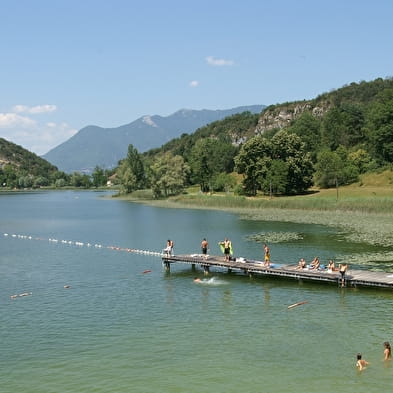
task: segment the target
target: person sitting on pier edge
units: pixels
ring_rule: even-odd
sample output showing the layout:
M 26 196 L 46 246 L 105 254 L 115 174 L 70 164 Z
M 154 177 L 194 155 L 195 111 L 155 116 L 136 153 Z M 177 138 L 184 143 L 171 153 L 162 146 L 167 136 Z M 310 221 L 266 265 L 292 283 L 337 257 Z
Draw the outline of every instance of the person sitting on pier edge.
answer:
M 202 253 L 205 259 L 207 259 L 207 253 L 209 245 L 207 240 L 205 239 L 207 238 L 204 238 L 201 243 L 201 247 Z
M 320 262 L 318 257 L 315 257 L 311 263 L 310 266 L 310 268 L 314 270 L 318 270 L 320 266 Z
M 296 269 L 304 269 L 306 266 L 306 262 L 304 258 L 301 258 L 298 263 L 298 267 L 297 265 Z
M 264 266 L 266 267 L 270 267 L 270 251 L 269 247 L 265 244 L 264 245 Z
M 330 273 L 336 270 L 334 261 L 333 260 L 329 260 L 329 263 L 327 268 L 329 273 Z
M 219 243 L 223 248 L 224 250 L 225 261 L 229 262 L 230 260 L 231 245 L 231 241 L 227 238 L 225 238 L 225 240 Z
M 339 271 L 341 275 L 341 287 L 344 287 L 345 285 L 345 275 L 348 269 L 348 265 L 345 263 L 339 265 Z

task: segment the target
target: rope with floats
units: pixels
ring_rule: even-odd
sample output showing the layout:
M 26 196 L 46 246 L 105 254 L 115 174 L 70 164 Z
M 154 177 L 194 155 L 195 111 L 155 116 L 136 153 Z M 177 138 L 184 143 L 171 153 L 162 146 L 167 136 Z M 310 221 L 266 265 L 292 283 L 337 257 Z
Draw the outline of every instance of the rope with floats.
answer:
M 115 246 L 107 246 L 97 243 L 94 244 L 77 241 L 65 240 L 60 240 L 53 238 L 47 238 L 35 237 L 30 235 L 14 234 L 9 235 L 8 233 L 3 233 L 4 237 L 8 238 L 19 239 L 33 240 L 40 241 L 47 241 L 51 243 L 69 245 L 73 245 L 79 247 L 93 247 L 99 249 L 106 249 L 125 252 L 135 253 L 143 255 L 146 255 L 162 257 L 165 253 L 145 250 L 126 248 Z M 24 293 L 10 295 L 10 298 L 14 300 L 20 297 L 24 297 L 32 295 L 32 292 L 22 292 Z M 145 274 L 151 272 L 151 270 L 145 270 L 141 273 Z M 68 289 L 72 287 L 68 285 L 64 285 L 64 289 Z
M 111 245 L 107 246 L 98 243 L 92 244 L 92 243 L 68 240 L 61 240 L 53 238 L 48 238 L 34 237 L 30 235 L 14 234 L 9 235 L 8 233 L 4 233 L 4 237 L 11 237 L 17 239 L 23 239 L 41 241 L 47 241 L 53 243 L 58 243 L 66 245 L 74 245 L 80 247 L 92 247 L 100 249 L 101 248 L 119 251 L 132 253 L 161 257 L 165 254 L 162 252 L 158 252 L 154 251 L 137 249 L 131 248 L 125 248 Z

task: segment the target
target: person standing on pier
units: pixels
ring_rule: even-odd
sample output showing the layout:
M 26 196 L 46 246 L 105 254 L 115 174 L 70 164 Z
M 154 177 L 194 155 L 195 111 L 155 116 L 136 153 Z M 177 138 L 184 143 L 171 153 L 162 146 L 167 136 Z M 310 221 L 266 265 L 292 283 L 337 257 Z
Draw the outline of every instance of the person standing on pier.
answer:
M 209 245 L 207 240 L 205 239 L 207 238 L 204 238 L 201 243 L 201 247 L 202 253 L 205 259 L 207 259 L 207 253 Z
M 265 244 L 264 245 L 264 266 L 266 267 L 270 267 L 270 251 L 269 247 Z
M 225 240 L 219 243 L 223 251 L 225 257 L 225 261 L 228 262 L 230 261 L 230 257 L 232 245 L 230 240 L 227 238 L 225 238 Z
M 168 255 L 166 256 L 172 256 L 173 252 L 174 242 L 172 240 L 168 239 L 167 241 L 167 245 L 165 249 L 164 248 L 164 252 Z
M 348 265 L 345 263 L 339 265 L 339 271 L 341 275 L 341 287 L 344 287 L 345 285 L 345 275 L 348 269 Z

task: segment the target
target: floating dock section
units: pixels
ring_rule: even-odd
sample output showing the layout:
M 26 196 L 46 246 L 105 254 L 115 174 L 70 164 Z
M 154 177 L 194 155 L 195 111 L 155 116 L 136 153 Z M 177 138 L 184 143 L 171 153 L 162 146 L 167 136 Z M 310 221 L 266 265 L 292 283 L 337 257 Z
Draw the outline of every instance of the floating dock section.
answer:
M 225 261 L 225 257 L 215 256 L 205 256 L 198 254 L 188 254 L 184 255 L 162 255 L 163 264 L 168 271 L 172 263 L 177 263 L 188 264 L 194 268 L 198 266 L 203 269 L 204 273 L 209 274 L 211 267 L 230 272 L 237 271 L 251 276 L 256 275 L 268 277 L 280 277 L 302 281 L 310 281 L 331 283 L 340 286 L 342 285 L 340 273 L 338 271 L 330 272 L 327 270 L 298 269 L 296 265 L 289 265 L 272 263 L 272 267 L 265 267 L 263 261 L 240 259 L 236 259 L 236 261 Z M 393 273 L 385 272 L 377 272 L 366 270 L 355 270 L 349 269 L 345 276 L 344 286 L 349 287 L 355 287 L 359 286 L 384 288 L 393 289 Z

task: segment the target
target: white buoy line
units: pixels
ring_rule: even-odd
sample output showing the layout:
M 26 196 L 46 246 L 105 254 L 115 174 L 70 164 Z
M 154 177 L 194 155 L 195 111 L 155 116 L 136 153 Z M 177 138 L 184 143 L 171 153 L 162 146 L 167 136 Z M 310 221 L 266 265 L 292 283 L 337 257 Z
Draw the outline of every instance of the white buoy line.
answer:
M 155 256 L 162 257 L 164 253 L 147 250 L 143 250 L 130 248 L 124 248 L 116 246 L 107 246 L 97 243 L 94 244 L 77 241 L 67 240 L 61 240 L 53 238 L 47 238 L 34 237 L 30 235 L 14 234 L 3 233 L 4 237 L 11 237 L 17 239 L 37 240 L 42 241 L 48 241 L 52 243 L 58 243 L 66 245 L 74 245 L 80 247 L 94 247 L 100 249 L 100 248 L 109 249 L 117 251 L 120 251 L 140 254 L 145 255 Z
M 23 239 L 41 241 L 46 241 L 57 244 L 72 245 L 79 247 L 94 247 L 98 249 L 107 249 L 126 252 L 135 253 L 143 255 L 146 255 L 162 257 L 164 254 L 161 252 L 128 248 L 124 248 L 116 246 L 107 246 L 97 243 L 94 244 L 77 241 L 65 240 L 61 240 L 53 238 L 47 238 L 35 237 L 30 235 L 14 234 L 9 235 L 8 233 L 3 233 L 4 237 L 10 237 L 14 239 Z M 24 292 L 19 294 L 14 294 L 10 296 L 11 299 L 15 299 L 19 297 L 23 297 L 32 295 L 32 292 Z M 71 287 L 70 285 L 64 285 L 64 288 L 67 289 Z M 151 270 L 146 270 L 141 273 L 146 273 L 151 272 Z

